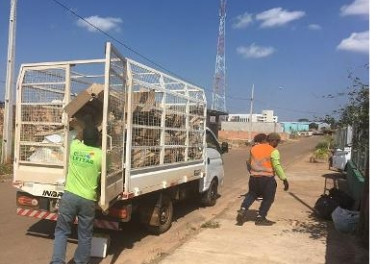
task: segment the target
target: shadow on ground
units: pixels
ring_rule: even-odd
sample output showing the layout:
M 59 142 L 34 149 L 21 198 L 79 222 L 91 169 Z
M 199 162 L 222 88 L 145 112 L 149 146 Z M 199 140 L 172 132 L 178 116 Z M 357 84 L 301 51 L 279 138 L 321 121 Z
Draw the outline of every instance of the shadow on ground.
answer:
M 326 238 L 326 254 L 325 258 L 326 264 L 365 264 L 369 263 L 369 249 L 363 246 L 360 238 L 355 234 L 348 233 L 348 234 L 338 232 L 335 228 L 333 222 L 322 219 L 315 213 L 314 204 L 313 205 L 305 203 L 302 199 L 293 193 L 289 192 L 291 196 L 308 208 L 308 220 L 304 221 L 290 220 L 292 228 L 291 230 L 285 230 L 285 232 L 295 232 L 306 233 L 310 235 L 310 238 L 315 239 Z M 344 175 L 340 171 L 328 174 L 324 174 L 325 181 L 324 186 L 324 193 L 328 192 L 328 190 L 334 187 L 347 192 L 347 183 Z M 318 198 L 322 195 L 320 192 Z

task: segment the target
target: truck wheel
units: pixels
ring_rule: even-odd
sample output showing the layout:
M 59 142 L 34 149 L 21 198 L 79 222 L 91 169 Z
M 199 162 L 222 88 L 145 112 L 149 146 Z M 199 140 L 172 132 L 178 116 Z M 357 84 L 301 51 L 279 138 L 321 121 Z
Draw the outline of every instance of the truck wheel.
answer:
M 157 225 L 147 225 L 147 228 L 150 233 L 157 235 L 161 234 L 165 232 L 171 227 L 173 216 L 173 206 L 172 201 L 170 197 L 166 195 L 162 195 L 161 202 L 160 206 L 157 209 L 157 221 L 158 221 Z
M 218 183 L 216 179 L 213 179 L 207 191 L 203 194 L 202 199 L 202 201 L 203 205 L 208 206 L 214 206 L 218 197 Z

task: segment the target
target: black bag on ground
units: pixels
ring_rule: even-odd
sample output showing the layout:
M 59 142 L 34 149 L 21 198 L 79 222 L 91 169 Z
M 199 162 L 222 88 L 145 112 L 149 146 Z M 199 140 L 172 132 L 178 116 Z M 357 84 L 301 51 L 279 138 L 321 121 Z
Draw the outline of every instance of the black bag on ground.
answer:
M 353 206 L 354 202 L 354 199 L 345 192 L 339 189 L 333 188 L 329 190 L 329 196 L 337 202 L 341 208 L 351 210 Z
M 331 220 L 331 215 L 332 213 L 336 208 L 339 204 L 337 201 L 330 196 L 326 194 L 323 194 L 316 202 L 314 207 L 315 211 L 319 217 L 320 217 L 327 220 Z

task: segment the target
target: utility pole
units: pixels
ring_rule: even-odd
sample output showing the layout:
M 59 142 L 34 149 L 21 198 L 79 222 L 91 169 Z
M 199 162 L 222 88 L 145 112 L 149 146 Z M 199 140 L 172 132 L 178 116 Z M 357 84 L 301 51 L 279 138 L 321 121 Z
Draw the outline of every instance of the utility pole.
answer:
M 12 93 L 13 89 L 14 67 L 15 49 L 16 27 L 16 10 L 17 0 L 11 0 L 10 7 L 10 13 L 8 43 L 7 66 L 6 78 L 5 89 L 5 103 L 4 107 L 3 130 L 3 138 L 2 147 L 1 164 L 10 163 L 11 159 L 12 138 L 13 122 L 13 100 Z
M 252 121 L 253 105 L 254 89 L 254 85 L 253 83 L 251 93 L 250 110 L 249 121 L 249 125 L 248 142 L 250 143 L 252 141 L 251 138 L 252 125 Z

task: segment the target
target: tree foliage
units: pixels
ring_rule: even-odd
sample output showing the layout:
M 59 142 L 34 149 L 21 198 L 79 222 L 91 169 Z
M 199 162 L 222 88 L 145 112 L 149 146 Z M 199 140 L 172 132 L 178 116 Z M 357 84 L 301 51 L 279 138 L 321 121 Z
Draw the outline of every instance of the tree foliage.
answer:
M 351 85 L 348 89 L 348 103 L 342 108 L 338 111 L 339 115 L 339 119 L 337 125 L 342 127 L 347 126 L 352 126 L 354 135 L 353 142 L 353 146 L 355 149 L 369 147 L 369 84 L 366 84 L 361 81 L 360 78 L 356 77 L 351 73 L 349 77 L 351 80 Z
M 339 118 L 338 124 L 343 126 L 346 125 L 355 125 L 362 129 L 369 129 L 369 85 L 363 83 L 358 77 L 354 77 L 351 73 L 349 77 L 352 79 L 352 84 L 350 88 L 348 93 L 349 101 L 347 105 L 339 110 L 340 116 L 340 120 Z
M 369 146 L 369 84 L 363 83 L 361 79 L 353 74 L 354 73 L 349 73 L 350 85 L 347 89 L 345 93 L 340 93 L 347 96 L 348 102 L 341 108 L 335 111 L 334 111 L 332 115 L 327 115 L 319 119 L 319 121 L 326 123 L 330 125 L 332 130 L 338 127 L 352 126 L 354 131 L 353 132 L 358 134 L 357 138 L 353 140 L 353 147 L 358 147 L 362 146 L 365 147 Z M 328 94 L 327 98 L 333 98 L 340 95 L 338 94 L 333 96 Z M 367 63 L 366 67 L 369 71 L 369 66 Z
M 309 129 L 313 129 L 318 130 L 319 125 L 316 123 L 313 122 L 309 124 Z
M 336 128 L 337 124 L 337 122 L 335 118 L 334 117 L 330 115 L 326 115 L 325 117 L 321 119 L 321 122 L 323 122 L 330 125 L 331 130 L 332 129 Z

